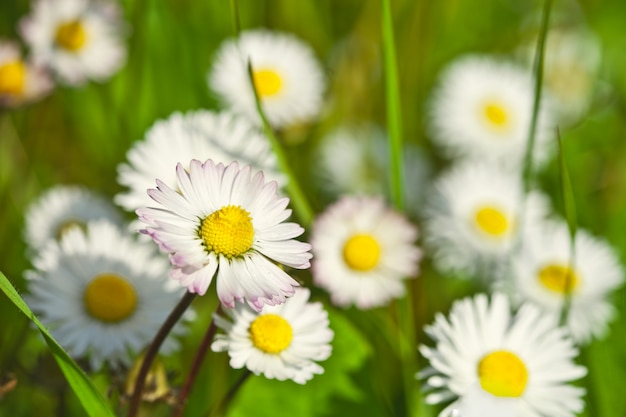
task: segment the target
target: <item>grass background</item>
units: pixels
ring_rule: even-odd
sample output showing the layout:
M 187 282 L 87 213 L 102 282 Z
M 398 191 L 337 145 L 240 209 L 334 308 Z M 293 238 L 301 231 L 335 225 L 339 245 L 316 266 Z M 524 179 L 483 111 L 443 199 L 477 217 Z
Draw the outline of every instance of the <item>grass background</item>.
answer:
M 20 109 L 0 111 L 0 267 L 21 293 L 26 289 L 22 273 L 30 267 L 22 237 L 24 208 L 45 189 L 58 184 L 83 184 L 111 197 L 122 189 L 116 182 L 116 165 L 124 161 L 126 152 L 153 122 L 176 111 L 204 108 L 219 109 L 218 103 L 206 87 L 205 77 L 218 44 L 234 33 L 229 2 L 224 0 L 121 0 L 127 24 L 129 56 L 126 66 L 108 82 L 76 88 L 59 88 L 42 101 Z M 323 134 L 340 123 L 371 121 L 385 126 L 385 111 L 379 0 L 239 0 L 242 29 L 262 27 L 291 32 L 310 43 L 323 64 L 329 80 L 328 107 L 318 123 L 280 132 L 291 160 L 317 213 L 329 202 L 312 178 L 316 161 L 310 156 Z M 626 60 L 624 56 L 626 5 L 622 0 L 555 1 L 555 16 L 564 15 L 589 25 L 602 42 L 603 63 L 600 77 L 606 89 L 582 123 L 562 131 L 580 226 L 607 239 L 625 260 L 626 247 Z M 432 147 L 424 126 L 427 100 L 442 66 L 464 52 L 511 54 L 538 21 L 542 2 L 507 0 L 449 0 L 435 1 L 394 0 L 393 6 L 405 140 L 419 146 L 432 164 L 434 176 L 448 164 Z M 336 339 L 333 356 L 324 365 L 326 373 L 305 386 L 253 378 L 245 384 L 228 415 L 237 416 L 271 416 L 291 414 L 302 416 L 363 415 L 404 416 L 404 407 L 393 310 L 378 309 L 364 313 L 352 309 L 330 312 Z M 0 416 L 84 415 L 37 333 L 6 298 L 0 297 L 0 379 L 12 373 L 17 379 L 17 387 L 0 399 Z M 620 314 L 607 337 L 582 350 L 581 361 L 589 366 L 589 375 L 583 383 L 589 391 L 586 417 L 626 416 L 626 399 L 620 386 L 626 375 L 626 306 L 623 288 L 613 297 Z M 418 340 L 425 341 L 420 328 L 438 311 L 446 311 L 454 299 L 480 290 L 472 283 L 441 277 L 426 258 L 421 277 L 413 282 Z M 192 395 L 186 416 L 205 416 L 211 403 L 219 400 L 239 374 L 228 369 L 226 356 L 209 355 Z M 217 302 L 214 295 L 194 302 L 199 313 L 180 356 L 167 361 L 173 386 L 181 383 Z M 8 0 L 0 3 L 0 37 L 17 39 L 16 24 L 30 9 L 28 0 Z M 543 189 L 551 196 L 556 210 L 561 211 L 556 157 L 538 176 Z M 120 380 L 101 373 L 93 377 L 104 392 L 111 387 L 115 404 Z M 143 410 L 149 415 L 168 414 L 164 403 Z M 437 407 L 425 407 L 421 416 L 436 415 Z

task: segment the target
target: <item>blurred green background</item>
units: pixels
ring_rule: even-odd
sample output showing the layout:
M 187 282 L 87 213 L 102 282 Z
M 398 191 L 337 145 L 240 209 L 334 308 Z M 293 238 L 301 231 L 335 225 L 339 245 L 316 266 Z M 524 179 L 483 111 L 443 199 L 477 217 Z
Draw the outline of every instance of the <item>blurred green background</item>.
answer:
M 133 142 L 140 139 L 151 124 L 175 111 L 220 107 L 204 81 L 215 49 L 234 33 L 229 0 L 126 0 L 121 2 L 127 24 L 129 56 L 126 66 L 108 82 L 75 88 L 60 87 L 43 100 L 20 109 L 0 109 L 0 268 L 20 292 L 26 291 L 22 272 L 30 267 L 22 237 L 24 208 L 45 189 L 58 184 L 82 184 L 111 197 L 122 189 L 116 182 L 116 168 Z M 329 201 L 311 179 L 315 164 L 311 153 L 324 133 L 341 123 L 371 121 L 383 126 L 385 110 L 381 48 L 380 5 L 378 0 L 239 0 L 242 29 L 262 27 L 291 32 L 311 44 L 328 75 L 328 106 L 318 123 L 280 132 L 300 179 L 318 213 Z M 601 80 L 606 89 L 583 121 L 561 132 L 575 195 L 580 226 L 606 238 L 618 251 L 622 260 L 626 254 L 626 66 L 626 3 L 622 0 L 555 1 L 554 12 L 578 24 L 587 24 L 602 42 Z M 494 0 L 393 0 L 405 141 L 419 145 L 432 163 L 434 176 L 447 165 L 430 143 L 424 128 L 426 102 L 442 67 L 464 52 L 512 54 L 536 27 L 542 5 L 540 1 Z M 359 415 L 404 416 L 404 407 L 393 317 L 386 308 L 365 312 L 331 310 L 332 326 L 337 335 L 332 358 L 323 364 L 327 372 L 304 387 L 252 377 L 238 395 L 229 415 L 250 417 L 286 415 L 309 416 Z M 13 374 L 18 385 L 0 399 L 0 416 L 71 416 L 84 414 L 34 329 L 6 298 L 0 297 L 0 383 Z M 582 350 L 581 360 L 591 369 L 583 384 L 589 389 L 586 417 L 626 416 L 626 400 L 620 384 L 626 377 L 626 305 L 623 288 L 613 298 L 620 312 L 609 336 Z M 421 276 L 410 284 L 415 292 L 418 339 L 424 341 L 421 326 L 431 321 L 435 311 L 446 311 L 454 299 L 479 290 L 473 283 L 441 277 L 425 258 Z M 208 356 L 186 412 L 188 416 L 205 416 L 211 403 L 219 400 L 239 373 L 228 369 L 226 354 Z M 199 314 L 181 355 L 166 362 L 174 386 L 181 383 L 217 302 L 213 294 L 194 302 Z M 0 37 L 17 39 L 16 23 L 29 12 L 30 2 L 21 0 L 0 1 Z M 561 211 L 557 160 L 552 161 L 538 176 L 544 190 L 551 196 L 556 210 Z M 117 398 L 117 381 L 103 374 L 95 376 L 100 386 Z M 145 410 L 148 415 L 167 415 L 167 405 L 156 404 Z M 424 416 L 436 415 L 437 407 L 425 407 Z

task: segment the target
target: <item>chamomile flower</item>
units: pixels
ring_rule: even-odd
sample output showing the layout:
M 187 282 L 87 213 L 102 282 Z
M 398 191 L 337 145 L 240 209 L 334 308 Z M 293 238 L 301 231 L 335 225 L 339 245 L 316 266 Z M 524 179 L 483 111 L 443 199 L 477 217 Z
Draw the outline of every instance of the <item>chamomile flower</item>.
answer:
M 572 264 L 571 241 L 566 223 L 552 221 L 542 223 L 530 230 L 525 238 L 523 249 L 519 255 L 515 257 L 513 266 L 514 278 L 513 292 L 519 301 L 535 303 L 543 309 L 545 314 L 559 317 L 563 308 L 566 296 L 570 299 L 566 325 L 575 340 L 580 343 L 589 343 L 593 337 L 601 337 L 606 333 L 608 324 L 615 314 L 615 310 L 609 299 L 611 293 L 624 283 L 624 274 L 616 254 L 612 248 L 605 242 L 593 237 L 584 230 L 578 230 L 574 244 L 574 258 Z
M 27 297 L 27 302 L 64 348 L 75 358 L 88 357 L 94 370 L 98 370 L 105 361 L 113 366 L 131 363 L 131 354 L 139 352 L 148 345 L 182 295 L 180 289 L 172 286 L 168 276 L 168 262 L 158 255 L 150 244 L 138 242 L 113 225 L 105 221 L 87 223 L 86 230 L 75 228 L 68 231 L 59 242 L 53 241 L 44 247 L 33 262 L 35 270 L 25 272 L 30 293 Z M 175 339 L 169 337 L 161 350 L 166 353 L 172 352 L 178 345 Z M 178 333 L 185 330 L 178 325 Z
M 249 80 L 248 61 L 252 65 L 254 85 L 267 117 L 271 125 L 278 128 L 293 124 L 307 122 L 316 117 L 322 105 L 325 82 L 325 77 L 312 49 L 301 40 L 289 34 L 264 30 L 251 30 L 240 33 L 239 40 L 226 40 L 216 53 L 213 65 L 208 77 L 209 86 L 223 101 L 232 110 L 245 116 L 260 125 L 260 119 L 257 113 L 252 86 Z
M 451 63 L 441 74 L 439 84 L 434 91 L 430 109 L 429 123 L 432 140 L 449 156 L 455 158 L 470 158 L 485 161 L 495 161 L 502 164 L 520 166 L 524 156 L 529 133 L 533 101 L 533 80 L 530 72 L 510 62 L 484 56 L 475 56 L 471 55 L 462 57 Z M 542 103 L 538 119 L 535 143 L 535 159 L 539 164 L 549 157 L 548 146 L 553 135 L 552 117 L 548 106 Z
M 126 50 L 120 35 L 122 34 L 120 13 L 116 2 L 103 0 L 36 0 L 30 15 L 21 22 L 21 34 L 32 51 L 34 63 L 50 67 L 62 83 L 79 86 L 89 80 L 103 81 L 116 72 L 125 62 Z
M 304 233 L 304 229 L 295 223 L 284 223 L 292 211 L 286 208 L 289 200 L 278 196 L 276 182 L 265 182 L 262 170 L 253 174 L 250 165 L 241 168 L 236 161 L 226 165 L 208 160 L 203 163 L 193 159 L 187 168 L 179 163 L 176 167 L 177 184 L 175 190 L 157 178 L 157 188 L 148 190 L 149 195 L 162 207 L 142 208 L 137 210 L 140 220 L 148 225 L 141 231 L 151 236 L 161 249 L 169 253 L 173 268 L 170 275 L 193 293 L 204 294 L 217 273 L 217 293 L 221 303 L 228 307 L 234 307 L 236 301 L 246 301 L 259 312 L 265 304 L 273 305 L 283 303 L 299 284 L 272 261 L 294 268 L 304 269 L 310 266 L 310 245 L 292 239 Z
M 226 310 L 227 319 L 215 314 L 214 318 L 218 327 L 226 332 L 217 335 L 211 349 L 216 352 L 227 351 L 230 357 L 230 365 L 236 369 L 245 367 L 256 375 L 262 374 L 269 379 L 285 380 L 289 379 L 303 385 L 316 374 L 322 374 L 325 370 L 316 362 L 325 360 L 330 356 L 332 348 L 330 344 L 335 334 L 329 327 L 328 315 L 320 302 L 308 302 L 310 294 L 307 288 L 298 288 L 294 294 L 283 304 L 275 306 L 264 306 L 260 312 L 256 312 L 244 304 L 237 304 L 235 309 Z
M 10 41 L 0 40 L 0 107 L 4 106 L 11 107 L 30 102 L 39 98 L 48 93 L 52 87 L 52 83 L 47 73 L 43 68 L 37 67 L 23 59 L 19 46 L 15 43 Z
M 578 351 L 564 328 L 559 327 L 553 317 L 544 315 L 540 308 L 531 304 L 524 304 L 513 316 L 506 296 L 500 293 L 494 293 L 490 300 L 483 294 L 457 301 L 453 305 L 448 318 L 438 313 L 433 324 L 426 327 L 426 332 L 436 343 L 436 347 L 420 346 L 420 351 L 431 365 L 419 374 L 426 379 L 426 388 L 432 391 L 424 398 L 428 404 L 451 402 L 438 416 L 449 417 L 455 408 L 463 414 L 464 408 L 476 410 L 476 406 L 484 408 L 480 414 L 467 414 L 475 416 L 495 416 L 494 411 L 507 410 L 506 416 L 527 417 L 573 417 L 584 409 L 583 389 L 569 385 L 571 381 L 581 378 L 586 374 L 586 369 L 574 363 Z
M 333 303 L 342 306 L 353 304 L 362 309 L 380 306 L 404 294 L 404 279 L 414 277 L 418 271 L 418 263 L 422 252 L 414 245 L 417 237 L 417 229 L 401 215 L 388 207 L 380 197 L 359 197 L 347 196 L 328 207 L 316 220 L 313 226 L 311 241 L 314 255 L 312 269 L 315 284 L 327 290 L 330 294 Z
M 74 227 L 84 228 L 89 221 L 106 220 L 122 228 L 123 222 L 121 215 L 113 204 L 103 196 L 85 187 L 73 185 L 58 185 L 47 190 L 28 206 L 26 213 L 24 234 L 26 243 L 32 251 L 42 248 L 49 240 L 59 240 L 66 231 Z
M 431 197 L 425 210 L 424 232 L 425 244 L 432 251 L 436 267 L 442 271 L 455 273 L 462 272 L 472 275 L 482 275 L 491 273 L 506 260 L 522 229 L 520 211 L 525 209 L 524 222 L 528 223 L 546 216 L 548 212 L 548 199 L 537 192 L 532 192 L 524 202 L 521 180 L 518 173 L 495 165 L 491 166 L 476 162 L 454 165 L 454 167 L 436 180 Z
M 216 163 L 221 162 L 226 164 L 236 161 L 243 165 L 250 165 L 256 170 L 263 170 L 268 180 L 275 180 L 281 185 L 285 183 L 285 177 L 278 171 L 276 157 L 271 151 L 268 141 L 257 129 L 244 119 L 228 112 L 216 113 L 204 110 L 184 114 L 175 113 L 165 120 L 157 121 L 146 134 L 145 140 L 136 143 L 127 153 L 128 162 L 118 165 L 118 183 L 128 187 L 128 192 L 118 194 L 115 198 L 115 202 L 127 210 L 133 211 L 138 208 L 153 205 L 153 200 L 147 195 L 146 190 L 154 186 L 154 181 L 157 177 L 171 188 L 176 188 L 176 164 L 180 162 L 186 169 L 192 159 L 206 160 L 210 158 Z

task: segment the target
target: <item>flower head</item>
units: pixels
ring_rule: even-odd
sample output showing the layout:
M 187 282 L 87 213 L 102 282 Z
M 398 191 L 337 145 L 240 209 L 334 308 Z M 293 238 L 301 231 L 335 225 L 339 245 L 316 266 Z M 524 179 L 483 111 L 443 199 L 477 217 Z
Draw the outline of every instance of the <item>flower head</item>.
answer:
M 177 185 L 176 190 L 157 179 L 157 188 L 147 192 L 162 208 L 141 208 L 137 210 L 140 220 L 147 224 L 142 232 L 150 235 L 161 248 L 170 253 L 170 260 L 173 266 L 171 276 L 191 291 L 201 295 L 205 293 L 213 278 L 217 273 L 217 291 L 220 302 L 229 307 L 234 307 L 236 301 L 246 301 L 258 311 L 266 304 L 274 305 L 284 302 L 286 297 L 293 295 L 294 287 L 300 285 L 271 260 L 290 267 L 304 269 L 310 266 L 310 245 L 292 239 L 304 233 L 303 228 L 294 223 L 283 223 L 292 213 L 286 207 L 289 199 L 278 197 L 276 182 L 265 182 L 263 172 L 253 174 L 250 165 L 241 168 L 236 161 L 226 165 L 208 160 L 203 163 L 197 160 L 192 160 L 187 171 L 181 163 L 176 166 Z
M 298 288 L 293 296 L 288 299 L 284 304 L 276 306 L 265 306 L 259 313 L 242 304 L 237 304 L 236 308 L 226 311 L 229 320 L 220 316 L 215 316 L 216 323 L 226 334 L 217 335 L 211 349 L 217 352 L 228 351 L 231 366 L 237 369 L 245 367 L 257 375 L 262 374 L 267 378 L 282 380 L 290 379 L 300 384 L 304 384 L 316 374 L 321 374 L 325 370 L 315 362 L 326 360 L 331 354 L 331 342 L 335 333 L 329 328 L 328 315 L 320 302 L 308 303 L 310 292 L 305 288 Z
M 36 100 L 49 92 L 53 85 L 47 73 L 44 69 L 24 60 L 17 44 L 13 42 L 9 41 L 0 40 L 0 106 L 8 106 L 12 107 Z
M 417 272 L 421 251 L 413 245 L 417 237 L 417 229 L 400 214 L 387 207 L 381 198 L 373 197 L 345 197 L 326 209 L 314 223 L 311 240 L 314 254 L 312 271 L 315 283 L 329 291 L 333 302 L 342 306 L 353 304 L 362 309 L 380 306 L 395 298 L 404 294 L 404 279 L 414 276 Z

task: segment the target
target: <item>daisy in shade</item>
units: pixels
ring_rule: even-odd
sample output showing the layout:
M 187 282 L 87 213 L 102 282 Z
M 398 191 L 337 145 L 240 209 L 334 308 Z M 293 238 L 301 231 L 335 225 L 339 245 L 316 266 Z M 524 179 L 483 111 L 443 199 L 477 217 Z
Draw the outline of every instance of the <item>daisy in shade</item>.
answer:
M 523 251 L 514 259 L 513 270 L 514 274 L 513 291 L 519 301 L 532 302 L 544 309 L 544 313 L 559 317 L 564 306 L 566 295 L 570 301 L 566 325 L 575 340 L 580 343 L 589 343 L 593 337 L 602 337 L 607 331 L 608 324 L 615 314 L 615 310 L 609 299 L 611 293 L 624 283 L 624 274 L 615 251 L 605 242 L 593 237 L 583 229 L 577 232 L 574 244 L 575 258 L 571 262 L 571 241 L 566 223 L 552 221 L 543 223 L 531 229 L 525 237 Z
M 217 273 L 217 294 L 221 303 L 228 307 L 235 307 L 235 301 L 246 301 L 259 312 L 265 304 L 279 304 L 294 293 L 294 287 L 300 285 L 272 261 L 294 268 L 304 269 L 310 266 L 310 245 L 292 239 L 303 234 L 304 229 L 295 223 L 284 223 L 292 211 L 286 208 L 289 200 L 278 196 L 276 182 L 265 182 L 262 170 L 253 174 L 249 165 L 242 168 L 235 162 L 225 165 L 208 160 L 203 163 L 193 159 L 187 170 L 181 163 L 176 166 L 177 185 L 173 189 L 157 178 L 157 188 L 148 190 L 149 195 L 162 207 L 156 208 L 141 208 L 137 210 L 140 220 L 148 225 L 141 231 L 151 236 L 161 249 L 169 253 L 172 265 L 171 276 L 192 292 L 204 295 L 213 278 Z
M 313 226 L 311 241 L 314 255 L 312 270 L 315 284 L 327 290 L 336 305 L 345 306 L 355 304 L 360 310 L 383 305 L 404 294 L 404 279 L 415 276 L 418 271 L 418 262 L 421 256 L 421 251 L 413 245 L 417 237 L 417 229 L 401 215 L 388 207 L 380 197 L 345 197 L 326 209 L 316 220 Z
M 441 74 L 439 84 L 434 91 L 430 106 L 429 128 L 433 141 L 443 149 L 450 157 L 478 159 L 482 161 L 496 161 L 502 164 L 519 166 L 524 157 L 531 117 L 534 91 L 532 76 L 530 72 L 509 62 L 485 56 L 463 56 L 447 66 Z M 540 163 L 546 160 L 549 155 L 548 146 L 553 135 L 554 127 L 548 106 L 543 103 L 540 109 L 535 142 L 535 160 Z
M 48 189 L 29 205 L 26 211 L 24 236 L 29 248 L 33 250 L 41 249 L 49 240 L 59 240 L 66 231 L 74 227 L 84 228 L 89 221 L 100 220 L 106 220 L 120 227 L 124 226 L 121 215 L 111 201 L 96 192 L 82 186 L 60 185 Z
M 115 73 L 125 62 L 126 50 L 121 37 L 122 32 L 120 13 L 116 2 L 92 0 L 37 0 L 33 5 L 32 12 L 20 23 L 21 34 L 32 51 L 34 63 L 50 67 L 62 83 L 79 86 L 89 80 L 103 81 Z
M 23 59 L 18 45 L 12 41 L 0 40 L 0 106 L 12 107 L 39 99 L 50 91 L 53 85 L 47 73 L 43 68 L 36 67 Z
M 455 166 L 436 180 L 425 211 L 424 233 L 425 245 L 430 248 L 437 268 L 442 271 L 489 277 L 506 261 L 519 235 L 521 228 L 520 210 L 525 210 L 523 222 L 528 223 L 545 217 L 549 211 L 549 204 L 547 198 L 537 192 L 532 192 L 524 201 L 521 180 L 518 172 L 505 169 L 499 166 L 491 166 L 478 162 L 467 162 Z
M 260 124 L 260 119 L 257 113 L 252 86 L 249 80 L 248 60 L 253 68 L 253 82 L 271 126 L 278 128 L 297 123 L 307 122 L 317 116 L 322 105 L 325 82 L 324 74 L 311 48 L 293 35 L 265 30 L 252 30 L 240 33 L 239 40 L 226 40 L 216 53 L 213 65 L 208 77 L 209 86 L 222 100 L 226 106 Z
M 531 304 L 524 304 L 513 316 L 506 296 L 500 293 L 494 293 L 490 300 L 483 294 L 457 301 L 453 305 L 448 318 L 438 313 L 433 324 L 426 327 L 426 332 L 436 343 L 435 347 L 420 346 L 420 351 L 431 365 L 419 374 L 426 379 L 426 388 L 432 391 L 424 397 L 428 404 L 451 402 L 438 416 L 445 417 L 453 415 L 452 410 L 457 409 L 461 416 L 520 417 L 574 417 L 584 409 L 584 389 L 572 386 L 570 382 L 584 376 L 587 369 L 574 363 L 578 351 L 573 342 L 568 338 L 566 330 L 557 326 L 557 322 L 553 317 L 544 315 L 541 309 Z
M 304 384 L 316 374 L 322 374 L 325 370 L 315 361 L 324 361 L 330 356 L 332 348 L 330 344 L 335 334 L 329 327 L 328 315 L 320 302 L 308 303 L 310 292 L 305 288 L 298 288 L 293 296 L 288 299 L 284 304 L 276 306 L 266 306 L 258 313 L 244 304 L 237 304 L 236 309 L 226 310 L 227 318 L 214 315 L 217 326 L 226 332 L 217 335 L 211 349 L 216 352 L 227 351 L 230 357 L 230 365 L 236 369 L 245 367 L 256 375 L 262 374 L 269 379 L 285 380 L 290 379 L 300 384 Z
M 104 362 L 114 366 L 119 364 L 130 365 L 132 360 L 131 353 L 137 353 L 148 345 L 182 295 L 180 289 L 172 286 L 167 274 L 169 263 L 156 254 L 152 245 L 138 242 L 122 232 L 115 226 L 105 221 L 88 223 L 85 231 L 76 227 L 68 231 L 59 242 L 50 242 L 33 261 L 34 269 L 26 272 L 30 294 L 26 297 L 26 301 L 69 354 L 76 358 L 88 357 L 93 370 L 99 370 Z M 179 346 L 174 338 L 168 338 L 161 352 L 170 353 Z M 185 329 L 179 325 L 174 333 L 179 333 Z
M 148 130 L 144 141 L 136 142 L 127 154 L 128 163 L 124 163 L 118 166 L 118 182 L 128 188 L 127 192 L 118 194 L 115 198 L 115 202 L 127 210 L 133 211 L 138 208 L 153 205 L 153 200 L 147 195 L 146 190 L 154 185 L 155 178 L 159 178 L 171 188 L 176 188 L 176 175 L 174 167 L 180 162 L 186 169 L 192 159 L 206 160 L 210 158 L 215 162 L 229 163 L 235 161 L 243 165 L 250 165 L 256 170 L 263 170 L 267 180 L 275 180 L 281 185 L 286 182 L 284 176 L 278 172 L 277 162 L 266 138 L 245 119 L 228 112 L 216 113 L 204 110 L 184 114 L 175 113 L 165 120 L 158 121 Z

